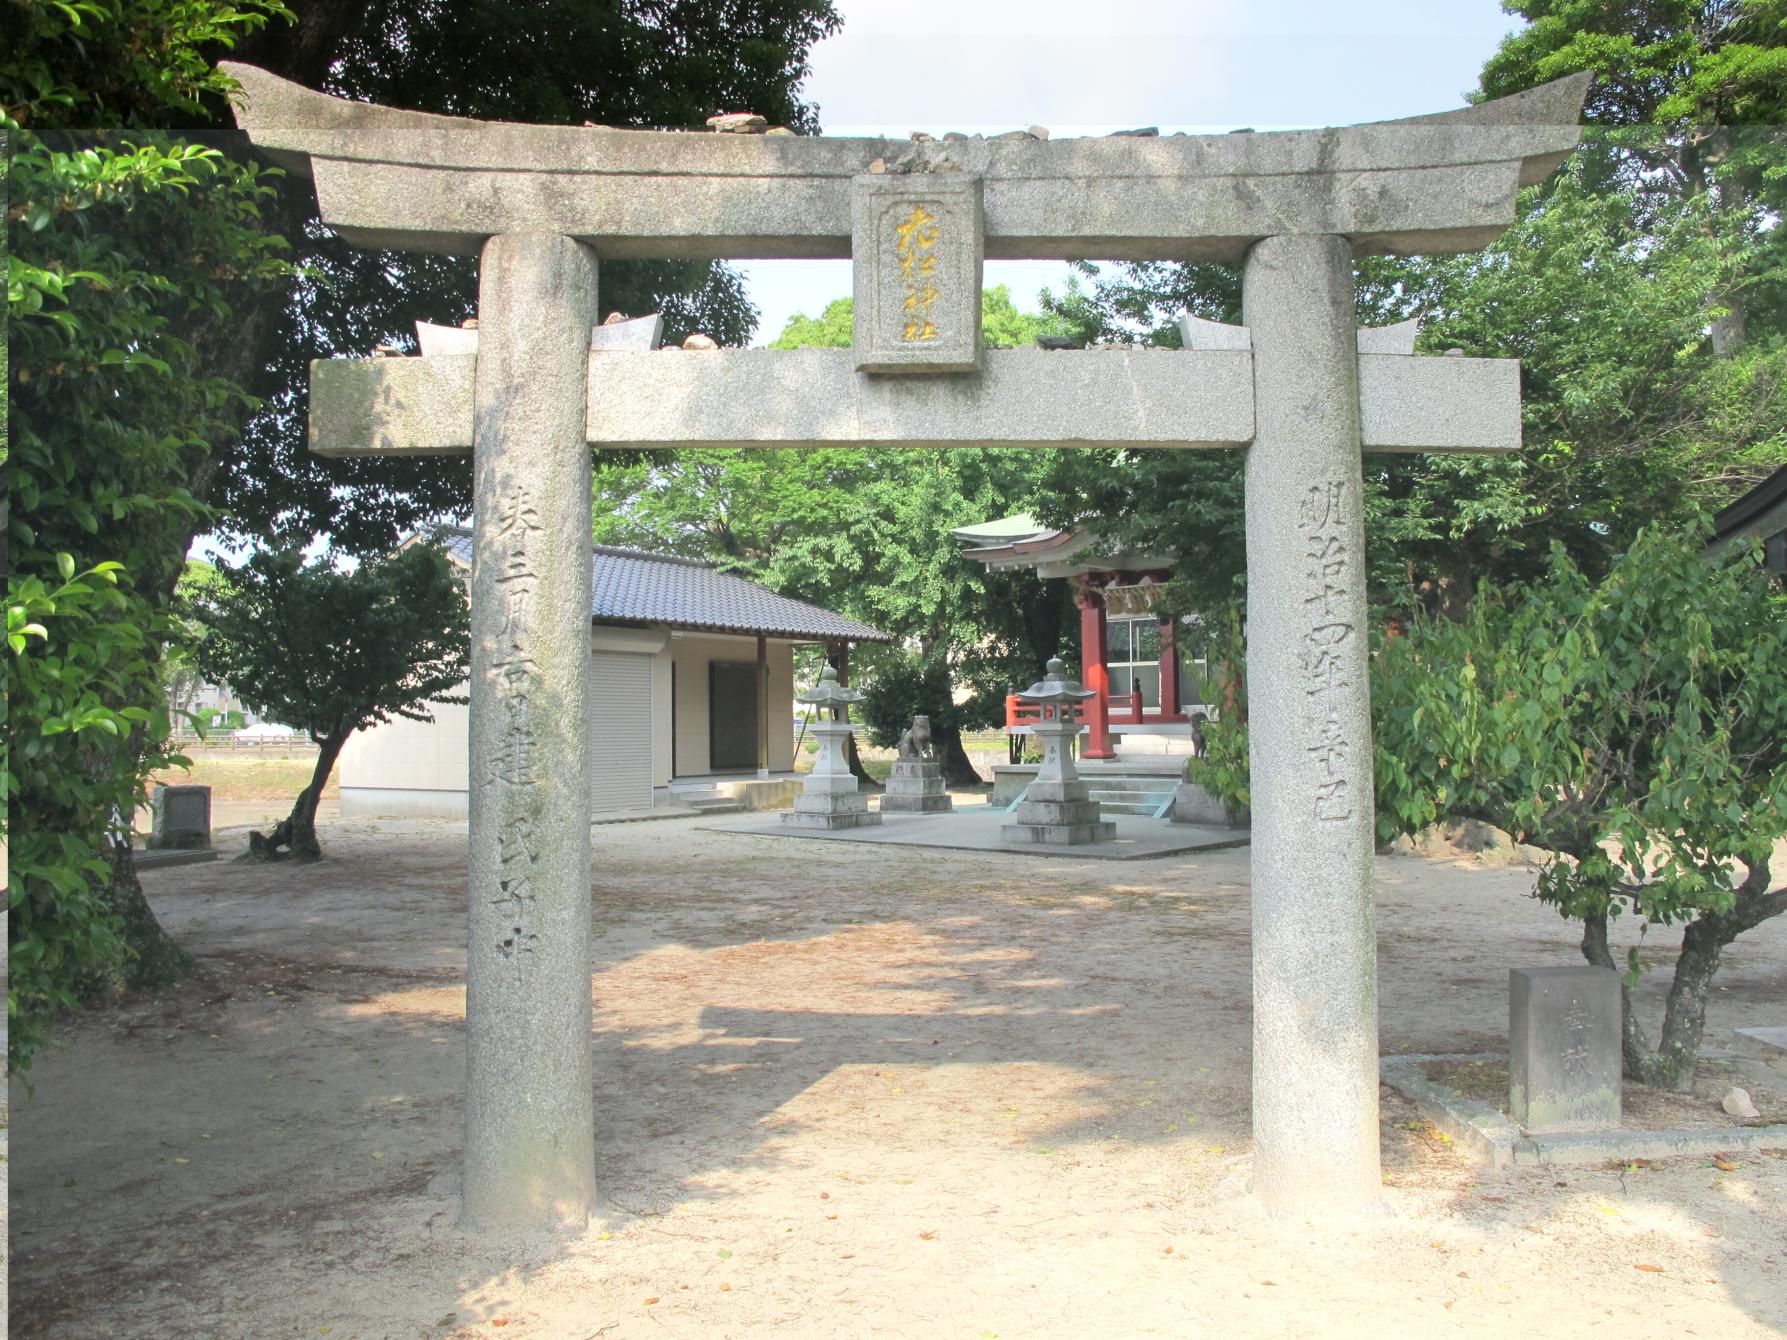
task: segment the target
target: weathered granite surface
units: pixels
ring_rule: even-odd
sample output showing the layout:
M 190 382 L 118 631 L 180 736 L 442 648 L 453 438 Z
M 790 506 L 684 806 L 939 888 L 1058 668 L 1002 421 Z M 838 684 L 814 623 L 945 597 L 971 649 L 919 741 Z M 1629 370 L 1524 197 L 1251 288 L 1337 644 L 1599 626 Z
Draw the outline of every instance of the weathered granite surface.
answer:
M 483 122 L 402 111 L 326 97 L 251 66 L 223 62 L 245 93 L 235 118 L 259 146 L 315 180 L 322 218 L 355 246 L 470 254 L 496 233 L 544 229 L 572 234 L 611 258 L 844 257 L 850 255 L 852 181 L 879 158 L 890 175 L 926 173 L 946 163 L 985 180 L 986 256 L 994 258 L 1239 261 L 1255 240 L 1285 232 L 1345 235 L 1356 254 L 1434 254 L 1480 249 L 1513 222 L 1516 189 L 1543 179 L 1578 141 L 1577 116 L 1589 75 L 1571 76 L 1520 94 L 1435 116 L 1335 129 L 1225 135 L 922 143 L 905 140 L 691 134 Z M 468 188 L 469 173 L 502 170 L 501 189 Z
M 789 827 L 831 830 L 879 825 L 882 815 L 869 809 L 867 796 L 860 793 L 858 778 L 849 770 L 845 747 L 855 728 L 843 719 L 820 719 L 813 722 L 808 731 L 819 741 L 819 751 L 811 771 L 803 781 L 801 794 L 796 797 L 792 809 L 781 812 L 781 823 Z M 835 669 L 827 665 L 819 689 L 800 697 L 803 702 L 819 702 L 824 710 L 847 711 L 847 706 L 824 709 L 825 693 L 848 694 L 855 692 L 837 685 Z
M 1622 988 L 1619 974 L 1612 969 L 1584 966 L 1509 970 L 1509 1040 L 1510 1116 L 1532 1134 L 1612 1129 L 1620 1124 L 1622 1061 Z
M 853 348 L 856 371 L 881 373 L 974 371 L 981 363 L 983 221 L 981 178 L 960 172 L 899 175 L 865 175 L 853 179 Z
M 927 758 L 899 758 L 892 763 L 890 775 L 880 805 L 881 813 L 937 813 L 953 810 L 953 801 L 947 790 L 940 760 Z
M 158 785 L 150 791 L 151 831 L 148 843 L 149 849 L 208 849 L 211 845 L 211 787 L 204 785 Z
M 1040 770 L 1012 811 L 1012 819 L 1001 828 L 1002 839 L 1015 845 L 1048 845 L 1077 846 L 1114 840 L 1116 829 L 1114 822 L 1103 818 L 1099 803 L 1089 798 L 1089 785 L 1078 777 L 1069 744 L 1080 732 L 1077 720 L 1070 718 L 1037 721 L 1031 729 L 1044 750 Z M 1051 669 L 1060 662 L 1050 661 Z
M 1247 810 L 1234 811 L 1201 785 L 1188 781 L 1180 782 L 1174 793 L 1170 822 L 1178 824 L 1219 827 L 1245 830 L 1251 825 Z
M 984 351 L 982 373 L 938 383 L 856 375 L 852 349 L 718 350 L 688 358 L 601 352 L 590 355 L 587 436 L 591 442 L 674 448 L 738 446 L 778 447 L 875 442 L 925 448 L 977 445 L 1053 448 L 1093 445 L 1208 448 L 1246 446 L 1254 432 L 1252 357 L 1244 350 L 1043 351 L 1028 348 Z M 311 367 L 311 449 L 326 457 L 384 453 L 453 454 L 470 450 L 472 361 L 466 356 L 315 361 Z M 1362 448 L 1369 450 L 1507 451 L 1520 446 L 1519 367 L 1515 360 L 1360 355 Z
M 587 248 L 566 238 L 531 234 L 493 238 L 482 255 L 476 383 L 470 704 L 470 881 L 466 1019 L 467 1075 L 463 1221 L 469 1228 L 519 1230 L 585 1225 L 594 1198 L 594 1135 L 591 1036 L 588 795 L 591 573 L 591 459 L 582 431 L 590 328 L 596 314 L 597 264 Z
M 1245 467 L 1248 589 L 1283 597 L 1249 602 L 1248 701 L 1251 761 L 1255 1189 L 1269 1213 L 1360 1210 L 1380 1195 L 1372 753 L 1366 654 L 1365 559 L 1358 406 L 1359 382 L 1350 250 L 1339 237 L 1279 237 L 1259 243 L 1244 270 L 1244 314 L 1253 339 L 1258 425 Z

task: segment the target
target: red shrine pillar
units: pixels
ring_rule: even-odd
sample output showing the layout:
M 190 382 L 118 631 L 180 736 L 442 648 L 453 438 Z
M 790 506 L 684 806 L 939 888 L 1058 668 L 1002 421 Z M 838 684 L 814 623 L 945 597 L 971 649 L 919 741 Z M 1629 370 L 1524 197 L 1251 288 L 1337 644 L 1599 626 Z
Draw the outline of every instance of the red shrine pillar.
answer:
M 1160 688 L 1159 693 L 1159 711 L 1164 718 L 1179 715 L 1181 708 L 1179 693 L 1179 660 L 1176 642 L 1176 621 L 1168 616 L 1160 618 L 1158 627 Z
M 1115 760 L 1109 729 L 1110 687 L 1106 666 L 1107 650 L 1106 609 L 1102 594 L 1093 588 L 1082 586 L 1076 591 L 1075 601 L 1081 612 L 1081 663 L 1083 687 L 1096 691 L 1096 697 L 1085 700 L 1082 707 L 1089 732 L 1080 756 L 1086 759 Z

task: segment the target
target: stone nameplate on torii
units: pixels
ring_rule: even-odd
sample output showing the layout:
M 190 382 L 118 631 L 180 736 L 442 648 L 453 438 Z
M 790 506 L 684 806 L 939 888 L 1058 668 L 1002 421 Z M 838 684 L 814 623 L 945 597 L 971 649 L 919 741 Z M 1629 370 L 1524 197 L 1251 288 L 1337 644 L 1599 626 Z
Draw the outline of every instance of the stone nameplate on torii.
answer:
M 261 148 L 315 181 L 322 219 L 354 246 L 482 255 L 476 352 L 313 364 L 311 442 L 323 455 L 474 453 L 472 876 L 464 1222 L 475 1227 L 582 1221 L 594 1197 L 589 1031 L 588 824 L 582 785 L 539 761 L 585 757 L 590 551 L 588 444 L 646 447 L 862 445 L 1245 449 L 1252 814 L 1254 1191 L 1275 1215 L 1363 1209 L 1380 1196 L 1373 845 L 1361 451 L 1510 451 L 1520 444 L 1519 367 L 1512 361 L 1414 357 L 1412 327 L 1354 330 L 1352 261 L 1361 255 L 1454 253 L 1482 248 L 1513 222 L 1516 190 L 1544 179 L 1576 144 L 1586 74 L 1443 115 L 1340 129 L 1215 136 L 947 142 L 710 135 L 487 123 L 346 103 L 228 62 L 246 97 L 237 117 Z M 857 348 L 664 353 L 591 348 L 600 259 L 856 257 Z M 1220 261 L 1243 266 L 1243 326 L 1186 320 L 1183 350 L 980 350 L 980 258 Z

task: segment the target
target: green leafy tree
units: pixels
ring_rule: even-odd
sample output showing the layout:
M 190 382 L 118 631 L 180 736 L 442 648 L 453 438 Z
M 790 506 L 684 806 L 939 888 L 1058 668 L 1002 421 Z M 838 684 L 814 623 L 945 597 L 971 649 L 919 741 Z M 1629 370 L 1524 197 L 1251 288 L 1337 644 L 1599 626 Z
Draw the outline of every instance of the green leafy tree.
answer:
M 1745 931 L 1787 910 L 1787 886 L 1770 892 L 1772 849 L 1787 832 L 1787 597 L 1768 576 L 1753 543 L 1707 559 L 1704 531 L 1646 530 L 1597 582 L 1559 551 L 1545 580 L 1502 596 L 1482 595 L 1462 622 L 1417 622 L 1409 636 L 1390 640 L 1377 657 L 1374 677 L 1380 836 L 1411 830 L 1437 817 L 1478 817 L 1557 854 L 1540 877 L 1536 896 L 1583 925 L 1582 952 L 1591 963 L 1612 968 L 1608 923 L 1626 911 L 1649 925 L 1685 927 L 1656 1047 L 1628 1000 L 1624 1023 L 1625 1072 L 1644 1082 L 1686 1090 L 1692 1083 L 1709 988 L 1724 948 Z M 1629 984 L 1645 966 L 1634 948 L 1625 967 Z
M 32 935 L 13 940 L 13 1061 L 22 1066 L 42 1040 L 52 1010 L 82 991 L 117 980 L 134 987 L 157 985 L 181 971 L 187 959 L 159 929 L 135 879 L 127 828 L 143 779 L 166 751 L 161 643 L 178 632 L 167 618 L 168 599 L 190 535 L 205 514 L 191 481 L 211 445 L 239 425 L 250 403 L 238 383 L 216 374 L 190 330 L 228 326 L 237 303 L 285 280 L 290 271 L 259 215 L 271 192 L 261 171 L 209 148 L 156 132 L 69 134 L 54 127 L 186 106 L 223 83 L 182 57 L 167 56 L 168 78 L 127 98 L 64 77 L 43 52 L 78 46 L 96 52 L 160 41 L 187 54 L 264 19 L 268 7 L 189 6 L 147 35 L 132 27 L 143 15 L 116 5 L 36 7 L 0 63 L 0 85 L 14 149 L 9 163 L 8 392 L 9 605 L 62 585 L 68 567 L 106 573 L 106 594 L 69 591 L 50 625 L 55 670 L 12 698 L 9 724 L 15 752 L 31 752 L 33 766 L 19 770 L 8 818 L 15 851 L 37 852 L 14 871 L 12 894 Z M 58 726 L 98 706 L 119 729 Z
M 426 544 L 415 544 L 342 573 L 323 558 L 307 564 L 298 548 L 264 551 L 249 558 L 226 589 L 215 590 L 195 610 L 206 631 L 195 656 L 201 672 L 213 682 L 227 683 L 263 716 L 307 731 L 319 748 L 313 776 L 287 816 L 271 834 L 251 836 L 251 855 L 273 860 L 286 850 L 301 860 L 320 859 L 315 820 L 319 800 L 343 746 L 354 731 L 398 717 L 430 722 L 427 703 L 461 702 L 469 663 L 469 623 L 465 593 L 444 553 Z
M 57 1011 L 74 1006 L 82 992 L 122 979 L 169 976 L 184 967 L 185 954 L 163 936 L 132 936 L 131 917 L 148 915 L 147 909 L 116 905 L 101 895 L 113 875 L 117 847 L 129 845 L 128 825 L 150 765 L 180 761 L 163 749 L 169 731 L 166 709 L 143 690 L 154 683 L 157 648 L 120 565 L 108 560 L 78 573 L 72 555 L 59 553 L 49 582 L 32 572 L 15 573 L 8 587 L 5 701 L 11 730 L 3 778 L 9 825 L 9 1070 L 26 1071 Z M 120 748 L 121 743 L 139 734 L 151 747 L 137 752 Z M 145 952 L 159 956 L 158 963 L 132 965 Z M 135 770 L 119 765 L 134 758 Z
M 1600 572 L 1648 520 L 1687 524 L 1698 510 L 1717 508 L 1787 459 L 1787 428 L 1780 389 L 1787 374 L 1787 233 L 1776 225 L 1787 200 L 1787 6 L 1780 0 L 1510 0 L 1506 7 L 1525 21 L 1484 65 L 1480 97 L 1502 97 L 1582 69 L 1596 73 L 1584 112 L 1592 130 L 1567 170 L 1546 187 L 1523 192 L 1516 229 L 1481 256 L 1363 259 L 1355 283 L 1360 325 L 1424 317 L 1423 351 L 1523 359 L 1526 447 L 1508 458 L 1367 457 L 1365 478 L 1373 602 L 1381 609 L 1419 607 L 1459 615 L 1478 584 L 1532 580 L 1556 542 L 1592 572 Z M 1184 603 L 1213 609 L 1242 568 L 1239 462 L 1231 455 L 1134 458 L 1061 457 L 1043 505 L 1051 522 L 1095 514 L 1129 540 L 1177 549 L 1188 560 Z M 1050 303 L 1098 338 L 1176 345 L 1173 323 L 1183 311 L 1226 322 L 1240 320 L 1240 275 L 1233 266 L 1153 264 L 1085 268 L 1093 288 Z
M 1751 305 L 1762 302 L 1768 329 L 1781 330 L 1781 273 L 1787 246 L 1770 220 L 1787 202 L 1787 7 L 1783 0 L 1650 0 L 1638 6 L 1622 0 L 1510 0 L 1503 6 L 1528 22 L 1505 39 L 1482 73 L 1483 96 L 1500 97 L 1580 70 L 1594 71 L 1584 119 L 1609 132 L 1593 141 L 1589 155 L 1596 175 L 1614 187 L 1652 200 L 1711 196 L 1717 204 L 1715 235 L 1735 262 L 1721 283 L 1705 292 L 1713 349 L 1722 357 L 1733 353 L 1747 341 Z

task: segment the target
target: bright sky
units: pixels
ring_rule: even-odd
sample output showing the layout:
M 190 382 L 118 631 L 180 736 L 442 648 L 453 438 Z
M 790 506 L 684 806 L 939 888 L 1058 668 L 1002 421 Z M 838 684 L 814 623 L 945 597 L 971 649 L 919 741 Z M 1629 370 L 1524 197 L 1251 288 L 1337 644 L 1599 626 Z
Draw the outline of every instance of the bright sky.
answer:
M 1261 130 L 1347 124 L 1438 112 L 1462 105 L 1484 62 L 1516 23 L 1494 0 L 1120 0 L 961 0 L 942 15 L 917 16 L 909 0 L 836 0 L 844 28 L 814 48 L 804 97 L 817 103 L 826 134 L 996 133 L 1038 123 L 1059 137 L 1157 125 L 1164 132 L 1220 132 L 1246 126 Z M 761 314 L 755 343 L 768 343 L 795 313 L 817 316 L 827 302 L 850 293 L 849 262 L 840 260 L 740 262 Z M 986 284 L 1007 284 L 1020 309 L 1035 310 L 1038 289 L 1064 287 L 1064 263 L 994 261 L 986 264 Z

